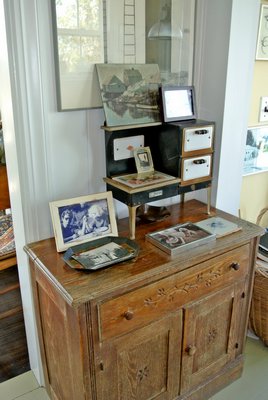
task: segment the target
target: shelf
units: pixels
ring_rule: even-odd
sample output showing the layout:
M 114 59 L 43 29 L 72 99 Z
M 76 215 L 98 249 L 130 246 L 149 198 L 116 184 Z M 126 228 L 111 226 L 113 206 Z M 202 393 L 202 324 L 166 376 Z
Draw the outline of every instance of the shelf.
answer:
M 106 126 L 101 126 L 101 130 L 102 129 L 108 132 L 120 131 L 122 130 L 135 129 L 147 127 L 158 126 L 162 125 L 162 122 L 156 122 L 154 123 L 143 124 L 131 125 L 113 126 L 112 127 Z

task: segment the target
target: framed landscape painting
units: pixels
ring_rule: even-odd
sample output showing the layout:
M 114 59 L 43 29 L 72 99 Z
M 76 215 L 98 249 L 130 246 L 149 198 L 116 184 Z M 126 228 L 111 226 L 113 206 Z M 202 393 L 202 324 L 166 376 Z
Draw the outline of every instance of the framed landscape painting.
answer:
M 152 124 L 161 121 L 159 102 L 160 73 L 158 65 L 154 64 L 96 64 L 101 94 L 106 121 L 108 127 L 127 125 Z

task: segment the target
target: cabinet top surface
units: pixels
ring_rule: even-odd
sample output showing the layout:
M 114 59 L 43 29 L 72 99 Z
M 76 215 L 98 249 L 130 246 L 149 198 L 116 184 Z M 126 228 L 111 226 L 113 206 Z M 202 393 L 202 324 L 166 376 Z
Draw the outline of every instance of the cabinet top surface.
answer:
M 104 296 L 108 296 L 112 293 L 121 293 L 157 280 L 183 270 L 224 253 L 233 248 L 238 247 L 252 239 L 261 235 L 263 231 L 259 226 L 212 208 L 210 216 L 220 216 L 240 225 L 242 229 L 239 231 L 198 247 L 184 250 L 176 256 L 170 256 L 145 240 L 145 234 L 181 223 L 190 221 L 195 222 L 208 218 L 206 211 L 206 205 L 196 200 L 192 200 L 169 207 L 171 215 L 163 221 L 146 224 L 137 222 L 136 231 L 136 241 L 140 248 L 138 256 L 126 262 L 116 264 L 111 267 L 94 272 L 87 272 L 72 270 L 62 259 L 63 253 L 57 253 L 54 238 L 47 239 L 24 246 L 25 250 L 31 260 L 35 262 L 36 268 L 49 279 L 52 284 L 60 291 L 70 305 L 77 306 L 87 301 Z M 119 235 L 127 237 L 129 232 L 128 217 L 118 222 Z

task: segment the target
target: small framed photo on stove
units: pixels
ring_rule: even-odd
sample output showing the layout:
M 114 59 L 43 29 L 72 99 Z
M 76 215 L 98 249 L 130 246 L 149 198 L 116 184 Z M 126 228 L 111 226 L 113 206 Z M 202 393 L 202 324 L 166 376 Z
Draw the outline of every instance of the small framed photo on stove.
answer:
M 149 147 L 137 147 L 139 148 L 135 148 L 133 152 L 138 173 L 143 173 L 154 172 L 154 167 L 151 152 Z

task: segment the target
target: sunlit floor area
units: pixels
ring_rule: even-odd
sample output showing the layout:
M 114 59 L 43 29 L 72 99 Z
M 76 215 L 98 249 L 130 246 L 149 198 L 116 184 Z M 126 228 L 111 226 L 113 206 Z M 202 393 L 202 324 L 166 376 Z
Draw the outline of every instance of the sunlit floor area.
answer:
M 0 400 L 13 400 L 15 399 L 20 400 L 49 400 L 49 399 L 44 388 L 40 388 L 36 379 L 33 373 L 30 371 L 4 382 L 0 384 Z
M 242 377 L 214 396 L 211 400 L 268 400 L 268 347 L 265 347 L 261 341 L 247 337 L 246 350 L 246 358 L 244 371 Z M 32 372 L 28 372 L 24 374 L 0 384 L 0 400 L 49 400 L 45 390 L 39 387 L 37 382 Z
M 245 366 L 243 372 L 242 377 L 224 389 L 213 396 L 211 400 L 268 400 L 268 348 L 259 340 L 253 339 L 248 337 L 247 339 L 245 353 Z

